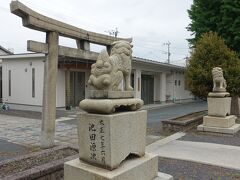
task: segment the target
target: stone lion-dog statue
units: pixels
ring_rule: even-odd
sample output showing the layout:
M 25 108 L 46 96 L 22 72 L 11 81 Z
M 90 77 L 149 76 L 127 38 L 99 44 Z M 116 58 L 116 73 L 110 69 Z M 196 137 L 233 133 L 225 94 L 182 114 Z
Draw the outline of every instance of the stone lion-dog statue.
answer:
M 212 70 L 213 82 L 213 92 L 226 92 L 226 88 L 227 86 L 226 81 L 223 76 L 223 72 L 222 68 L 218 67 L 214 67 Z
M 91 67 L 91 74 L 88 83 L 98 90 L 104 90 L 119 91 L 121 90 L 120 85 L 123 79 L 124 83 L 123 82 L 124 87 L 123 90 L 128 91 L 132 91 L 133 89 L 131 86 L 130 81 L 131 71 L 132 51 L 132 47 L 133 47 L 129 42 L 125 41 L 116 41 L 112 43 L 110 57 L 105 49 L 99 55 L 96 62 Z

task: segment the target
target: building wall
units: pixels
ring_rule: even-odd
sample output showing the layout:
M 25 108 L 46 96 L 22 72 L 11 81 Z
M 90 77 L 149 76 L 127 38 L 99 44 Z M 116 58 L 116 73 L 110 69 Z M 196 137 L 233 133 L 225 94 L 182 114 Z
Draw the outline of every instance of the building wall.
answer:
M 175 90 L 174 81 L 174 77 L 172 73 L 168 73 L 166 76 L 166 98 L 167 102 L 169 100 L 173 100 L 173 95 L 174 97 L 173 93 Z
M 184 72 L 182 69 L 181 71 L 165 67 L 160 67 L 156 65 L 148 63 L 149 64 L 147 64 L 135 62 L 133 64 L 134 72 L 141 72 L 141 74 L 153 74 L 154 76 L 154 101 L 157 102 L 164 102 L 167 100 L 171 100 L 175 99 L 176 100 L 186 99 L 190 99 L 193 97 L 192 96 L 189 91 L 185 89 L 185 85 Z M 141 97 L 141 92 L 142 91 L 138 92 L 139 97 Z M 175 80 L 177 80 L 177 86 L 175 86 Z M 178 85 L 179 80 L 180 81 L 180 85 Z M 135 89 L 135 93 L 136 95 L 136 91 Z
M 167 96 L 167 100 L 181 100 L 193 98 L 193 97 L 188 90 L 186 90 L 185 84 L 185 80 L 184 73 L 182 72 L 175 72 L 173 73 L 167 74 L 167 90 L 166 94 Z
M 66 98 L 65 93 L 65 71 L 61 69 L 58 69 L 57 83 L 56 86 L 56 107 L 65 107 Z
M 155 73 L 154 76 L 154 101 L 156 102 L 160 101 L 160 73 Z
M 3 78 L 2 76 L 3 92 L 3 101 L 10 103 L 19 104 L 29 105 L 42 106 L 43 81 L 44 65 L 44 57 L 36 57 L 32 58 L 11 59 L 3 60 L 2 68 L 2 72 Z M 65 107 L 65 76 L 64 71 L 60 70 L 58 71 L 57 88 L 56 92 L 57 96 L 57 107 Z M 35 97 L 32 97 L 32 69 L 35 68 Z M 9 96 L 9 69 L 11 72 L 11 96 Z
M 41 57 L 36 57 L 28 58 L 24 57 L 20 58 L 4 59 L 3 62 L 2 75 L 3 73 L 3 101 L 7 101 L 9 103 L 22 104 L 40 106 L 42 105 L 43 81 L 44 73 L 44 63 L 45 57 L 43 56 Z M 154 76 L 154 88 L 153 101 L 158 102 L 164 102 L 167 100 L 174 100 L 187 99 L 192 98 L 189 91 L 185 90 L 185 86 L 183 70 L 176 72 L 172 69 L 158 66 L 154 64 L 137 62 L 135 61 L 132 66 L 133 70 L 134 86 L 135 98 L 141 98 L 141 82 L 142 74 L 148 74 Z M 56 94 L 58 99 L 56 101 L 57 107 L 65 107 L 66 97 L 65 69 L 59 69 L 58 73 Z M 68 69 L 71 71 L 80 71 L 85 72 L 85 96 L 87 99 L 89 95 L 88 91 L 93 88 L 87 84 L 90 73 L 90 69 Z M 35 97 L 32 97 L 32 69 L 35 68 Z M 8 86 L 9 82 L 8 75 L 11 69 L 11 96 L 9 96 Z M 175 85 L 175 80 L 177 81 L 177 85 Z
M 186 90 L 185 83 L 185 79 L 184 74 L 183 72 L 179 73 L 180 72 L 176 73 L 175 74 L 175 80 L 177 83 L 177 84 L 176 86 L 174 81 L 175 91 L 175 96 L 176 100 L 187 99 L 192 98 L 192 96 L 188 90 Z
M 2 99 L 2 61 L 0 58 L 0 102 Z M 0 50 L 0 56 L 2 55 L 6 55 L 9 54 L 1 49 Z

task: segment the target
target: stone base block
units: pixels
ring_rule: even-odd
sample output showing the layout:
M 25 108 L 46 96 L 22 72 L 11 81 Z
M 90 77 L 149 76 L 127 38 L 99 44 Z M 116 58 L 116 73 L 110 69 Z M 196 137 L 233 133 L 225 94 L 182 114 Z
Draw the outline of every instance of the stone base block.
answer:
M 90 98 L 93 99 L 118 99 L 129 98 L 133 98 L 134 96 L 134 91 L 115 91 L 99 90 L 90 90 Z
M 80 102 L 80 108 L 90 113 L 107 114 L 111 114 L 115 112 L 124 110 L 127 111 L 134 111 L 140 109 L 143 105 L 143 100 L 136 98 L 129 98 L 127 99 L 86 99 Z
M 203 125 L 209 127 L 214 127 L 227 128 L 231 127 L 235 124 L 236 116 L 232 115 L 224 117 L 205 116 L 203 118 Z
M 210 127 L 202 125 L 199 125 L 197 128 L 198 131 L 209 132 L 220 133 L 225 134 L 229 134 L 233 135 L 239 131 L 240 129 L 240 124 L 236 124 L 231 127 L 227 128 L 214 127 Z
M 104 168 L 109 169 L 113 169 L 117 168 L 122 161 L 130 154 L 135 154 L 142 157 L 145 153 L 146 127 L 147 111 L 143 110 L 142 111 L 126 112 L 118 113 L 110 115 L 106 115 L 86 113 L 80 113 L 78 122 L 79 150 L 80 159 L 93 164 L 98 165 Z
M 146 155 L 140 158 L 130 158 L 122 163 L 120 167 L 112 171 L 100 168 L 94 166 L 77 159 L 70 161 L 66 162 L 64 165 L 64 180 L 95 180 L 99 179 L 104 180 L 157 180 L 158 174 L 158 158 L 156 155 L 148 154 L 144 154 Z
M 231 99 L 231 97 L 216 98 L 214 97 L 209 97 L 207 98 L 208 104 L 208 115 L 210 116 L 227 117 L 225 116 L 230 115 Z
M 229 97 L 230 95 L 230 93 L 226 92 L 211 92 L 207 95 L 210 97 L 219 97 L 217 98 Z

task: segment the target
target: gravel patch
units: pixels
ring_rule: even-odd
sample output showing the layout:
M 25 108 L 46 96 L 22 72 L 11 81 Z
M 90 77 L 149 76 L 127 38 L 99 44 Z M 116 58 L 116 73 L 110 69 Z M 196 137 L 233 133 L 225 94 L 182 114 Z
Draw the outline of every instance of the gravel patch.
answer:
M 70 148 L 64 148 L 55 150 L 53 147 L 52 149 L 50 149 L 42 152 L 44 152 L 45 153 L 41 153 L 41 151 L 31 154 L 24 156 L 19 156 L 19 160 L 18 158 L 10 160 L 4 161 L 1 163 L 0 164 L 0 177 L 2 177 L 10 175 L 27 170 L 47 163 L 56 161 L 57 160 L 66 158 L 66 157 L 78 154 L 77 150 Z
M 172 175 L 174 179 L 185 180 L 191 179 L 198 180 L 213 180 L 217 179 L 222 180 L 239 180 L 240 178 L 240 171 L 236 170 L 229 169 L 216 166 L 209 165 L 180 160 L 160 157 L 159 160 L 159 171 L 165 173 Z

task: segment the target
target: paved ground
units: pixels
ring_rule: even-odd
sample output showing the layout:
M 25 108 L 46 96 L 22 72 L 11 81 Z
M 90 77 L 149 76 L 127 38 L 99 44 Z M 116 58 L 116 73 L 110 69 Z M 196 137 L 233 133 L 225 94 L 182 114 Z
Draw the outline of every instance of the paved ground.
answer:
M 42 113 L 38 111 L 33 111 L 21 110 L 11 109 L 7 111 L 4 111 L 0 110 L 0 114 L 12 116 L 21 117 L 32 119 L 37 119 L 41 120 L 42 118 Z M 68 111 L 64 110 L 57 110 L 56 113 L 56 117 L 57 119 L 63 117 L 72 117 L 72 119 L 76 117 L 76 110 L 72 110 Z
M 148 123 L 160 122 L 160 121 L 173 118 L 184 115 L 190 113 L 199 111 L 208 109 L 207 108 L 207 103 L 205 102 L 194 102 L 190 103 L 176 104 L 169 107 L 163 107 L 159 109 L 149 110 L 148 113 Z
M 199 111 L 207 109 L 207 105 L 206 102 L 202 102 L 197 101 L 199 102 L 181 103 L 177 103 L 175 104 L 171 103 L 161 104 L 147 105 L 142 108 L 148 110 L 148 123 L 152 123 L 159 122 L 163 120 L 180 116 L 193 112 Z M 34 111 L 20 110 L 11 109 L 7 111 L 0 111 L 0 114 L 4 114 L 6 115 L 22 117 L 34 119 L 41 119 L 41 112 L 37 111 Z M 73 120 L 71 121 L 65 121 L 66 123 L 71 124 L 76 124 L 75 118 L 76 116 L 75 115 L 77 110 L 75 109 L 68 111 L 67 111 L 63 109 L 57 109 L 57 119 L 63 118 L 63 120 L 67 117 Z
M 32 119 L 20 117 L 4 115 L 0 115 L 0 139 L 19 144 L 27 146 L 29 145 L 34 146 L 39 146 L 39 140 L 41 128 L 41 121 L 37 119 Z M 77 132 L 76 125 L 72 125 L 70 124 L 66 126 L 66 124 L 57 121 L 56 124 L 56 131 L 55 135 L 56 143 L 63 142 L 68 142 L 73 144 L 77 144 Z

